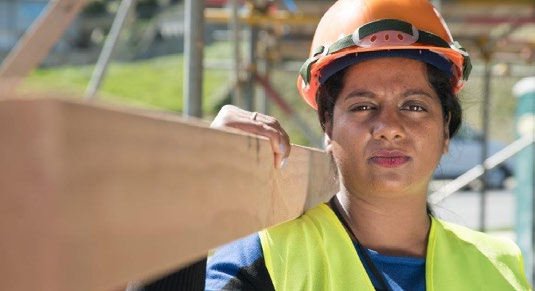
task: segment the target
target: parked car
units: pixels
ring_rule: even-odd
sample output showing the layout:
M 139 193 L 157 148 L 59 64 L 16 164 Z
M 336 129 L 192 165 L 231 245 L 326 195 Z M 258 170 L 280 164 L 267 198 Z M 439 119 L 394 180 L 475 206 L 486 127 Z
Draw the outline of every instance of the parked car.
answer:
M 208 8 L 220 8 L 231 7 L 229 6 L 233 3 L 229 0 L 205 0 L 205 7 Z M 239 3 L 240 5 L 244 5 L 245 3 L 245 1 L 244 0 L 240 0 Z
M 448 153 L 443 155 L 433 177 L 437 180 L 448 179 L 454 179 L 481 163 L 483 134 L 471 127 L 463 125 L 455 137 L 451 139 Z M 502 188 L 509 187 L 511 179 L 513 175 L 514 164 L 514 160 L 510 159 L 491 170 L 487 174 L 487 188 Z M 505 144 L 499 142 L 494 140 L 488 140 L 488 156 L 492 155 L 504 148 Z M 482 185 L 481 178 L 469 184 L 468 187 L 474 189 L 480 188 Z

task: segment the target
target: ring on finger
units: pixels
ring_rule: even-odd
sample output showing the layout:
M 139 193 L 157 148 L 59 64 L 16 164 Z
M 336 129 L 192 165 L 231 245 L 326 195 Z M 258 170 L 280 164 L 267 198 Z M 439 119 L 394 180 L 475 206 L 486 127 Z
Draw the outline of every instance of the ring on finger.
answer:
M 253 121 L 256 121 L 257 115 L 258 117 L 258 112 L 253 112 L 251 116 L 250 115 L 250 119 Z

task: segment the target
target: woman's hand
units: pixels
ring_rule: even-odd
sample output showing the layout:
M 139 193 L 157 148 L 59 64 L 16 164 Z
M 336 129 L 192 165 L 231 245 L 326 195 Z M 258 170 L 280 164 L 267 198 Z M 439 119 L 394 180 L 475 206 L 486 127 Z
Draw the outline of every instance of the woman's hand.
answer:
M 291 149 L 289 137 L 285 131 L 274 117 L 255 112 L 250 112 L 239 108 L 233 105 L 224 105 L 221 109 L 211 124 L 211 127 L 216 128 L 229 127 L 239 129 L 244 131 L 250 133 L 266 137 L 270 140 L 274 155 L 275 168 L 283 168 L 285 165 Z

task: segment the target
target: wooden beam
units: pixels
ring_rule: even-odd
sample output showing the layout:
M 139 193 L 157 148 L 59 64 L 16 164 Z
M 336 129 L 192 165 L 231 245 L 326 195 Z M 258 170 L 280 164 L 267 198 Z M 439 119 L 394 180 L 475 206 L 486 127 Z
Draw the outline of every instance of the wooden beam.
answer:
M 332 179 L 330 158 L 322 151 L 293 145 L 287 168 L 279 170 L 273 168 L 273 156 L 268 141 L 236 132 L 215 130 L 202 123 L 185 122 L 177 117 L 120 110 L 93 105 L 49 99 L 34 100 L 6 100 L 0 102 L 0 215 L 0 269 L 2 290 L 108 290 L 125 285 L 127 281 L 154 278 L 201 257 L 214 247 L 275 224 L 297 217 L 306 209 L 328 199 L 334 192 L 336 186 Z
M 89 0 L 51 0 L 45 9 L 39 17 L 26 32 L 2 63 L 0 67 L 0 98 L 12 95 L 15 91 L 18 85 L 33 69 L 39 65 L 59 39 L 72 21 Z

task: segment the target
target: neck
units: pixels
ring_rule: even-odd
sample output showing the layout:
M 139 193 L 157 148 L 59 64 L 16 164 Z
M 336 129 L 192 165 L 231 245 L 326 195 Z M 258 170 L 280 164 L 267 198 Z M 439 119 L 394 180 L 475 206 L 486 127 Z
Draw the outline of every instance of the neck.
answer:
M 335 202 L 339 210 L 354 234 L 362 245 L 367 248 L 372 249 L 386 255 L 418 257 L 425 257 L 427 246 L 428 235 L 430 227 L 430 219 L 427 213 L 425 195 L 413 195 L 408 198 L 391 198 L 361 197 L 341 191 L 336 195 Z

